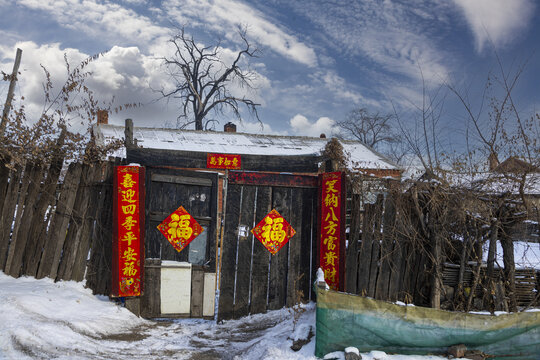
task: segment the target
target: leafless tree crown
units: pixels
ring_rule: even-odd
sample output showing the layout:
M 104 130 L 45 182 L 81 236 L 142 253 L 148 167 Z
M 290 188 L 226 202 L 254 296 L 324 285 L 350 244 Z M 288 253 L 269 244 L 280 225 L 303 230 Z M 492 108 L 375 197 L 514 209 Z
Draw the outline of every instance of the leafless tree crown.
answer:
M 181 100 L 181 112 L 177 119 L 177 127 L 183 128 L 194 123 L 196 131 L 206 129 L 217 120 L 208 115 L 212 113 L 223 114 L 225 110 L 232 111 L 238 120 L 242 120 L 240 109 L 242 104 L 259 120 L 257 110 L 259 104 L 244 96 L 237 96 L 230 90 L 233 84 L 243 88 L 254 89 L 255 72 L 250 70 L 242 64 L 242 59 L 257 57 L 259 52 L 247 39 L 245 30 L 240 30 L 239 35 L 242 41 L 243 45 L 237 53 L 231 65 L 227 65 L 222 59 L 222 49 L 219 42 L 215 45 L 205 46 L 198 43 L 181 28 L 178 33 L 170 39 L 170 43 L 174 48 L 174 54 L 171 58 L 163 57 L 163 62 L 171 79 L 175 84 L 172 90 L 161 89 L 160 92 L 163 98 L 169 99 L 173 98 Z
M 345 120 L 337 123 L 346 137 L 352 137 L 359 140 L 368 146 L 376 148 L 380 144 L 387 142 L 392 142 L 394 139 L 391 133 L 391 129 L 390 122 L 393 116 L 392 114 L 369 113 L 367 109 L 363 108 L 357 108 L 350 111 L 347 115 Z

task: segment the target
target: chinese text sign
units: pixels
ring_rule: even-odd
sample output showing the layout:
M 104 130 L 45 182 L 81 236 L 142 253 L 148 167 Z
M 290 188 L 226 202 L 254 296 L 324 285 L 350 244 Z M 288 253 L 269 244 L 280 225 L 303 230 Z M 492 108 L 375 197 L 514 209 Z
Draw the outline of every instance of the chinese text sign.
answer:
M 241 156 L 232 154 L 223 154 L 207 153 L 207 168 L 226 169 L 232 169 L 234 170 L 241 169 Z
M 144 224 L 144 168 L 137 166 L 116 166 L 114 176 L 114 214 L 115 220 L 113 234 L 113 264 L 112 272 L 113 276 L 112 291 L 112 296 L 140 296 L 142 289 L 142 279 L 144 252 L 144 245 L 142 228 Z
M 343 225 L 345 214 L 343 210 L 345 192 L 344 187 L 343 176 L 341 172 L 333 172 L 321 174 L 320 221 L 320 267 L 324 272 L 324 276 L 326 281 L 331 288 L 338 291 L 343 284 L 340 278 L 343 274 L 345 243 Z

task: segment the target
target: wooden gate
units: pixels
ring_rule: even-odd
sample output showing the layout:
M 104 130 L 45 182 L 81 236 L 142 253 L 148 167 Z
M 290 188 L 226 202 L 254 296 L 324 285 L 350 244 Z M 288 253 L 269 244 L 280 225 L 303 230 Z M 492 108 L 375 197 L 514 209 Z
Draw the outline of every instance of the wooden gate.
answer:
M 233 171 L 228 176 L 226 208 L 221 265 L 219 306 L 218 311 L 218 321 L 279 309 L 285 306 L 290 307 L 301 301 L 312 299 L 311 286 L 316 269 L 317 257 L 316 225 L 317 219 L 317 176 Z M 272 256 L 260 242 L 250 232 L 272 209 L 276 209 L 293 227 L 296 233 L 278 253 Z
M 213 318 L 213 310 L 215 286 L 216 241 L 218 173 L 191 171 L 171 168 L 146 166 L 146 200 L 145 265 L 144 291 L 141 301 L 141 314 L 146 317 L 206 317 Z M 175 210 L 182 205 L 205 230 L 185 248 L 178 253 L 156 227 Z M 177 302 L 179 311 L 164 311 L 166 302 Z M 203 305 L 212 307 L 206 314 L 203 310 Z M 178 278 L 174 277 L 182 272 L 186 273 Z M 209 298 L 209 305 L 204 303 L 205 298 Z M 187 286 L 187 290 L 181 293 L 182 288 Z M 167 261 L 181 262 L 181 264 Z M 163 284 L 167 280 L 171 283 Z

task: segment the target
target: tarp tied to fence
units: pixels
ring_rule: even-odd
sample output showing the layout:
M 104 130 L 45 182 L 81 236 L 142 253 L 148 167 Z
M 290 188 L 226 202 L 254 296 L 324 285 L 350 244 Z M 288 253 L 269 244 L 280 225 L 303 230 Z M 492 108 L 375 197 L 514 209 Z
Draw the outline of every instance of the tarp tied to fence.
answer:
M 333 351 L 343 351 L 346 347 L 353 346 L 362 351 L 380 350 L 391 353 L 412 354 L 424 355 L 429 354 L 445 353 L 450 345 L 465 344 L 469 350 L 478 350 L 501 359 L 540 359 L 540 312 L 525 312 L 495 316 L 443 311 L 429 308 L 397 305 L 368 298 L 317 288 L 316 356 L 321 357 Z

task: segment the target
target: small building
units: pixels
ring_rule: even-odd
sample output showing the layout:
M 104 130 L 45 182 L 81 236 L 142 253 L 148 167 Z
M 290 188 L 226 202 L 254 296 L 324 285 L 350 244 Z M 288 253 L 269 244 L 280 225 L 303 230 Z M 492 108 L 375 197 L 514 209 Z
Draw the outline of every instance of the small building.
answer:
M 125 147 L 117 153 L 128 163 L 136 163 L 146 168 L 145 233 L 145 291 L 138 305 L 143 316 L 214 317 L 213 304 L 216 285 L 220 287 L 219 312 L 218 319 L 234 318 L 253 313 L 295 305 L 299 292 L 304 299 L 311 299 L 311 285 L 317 265 L 317 223 L 318 175 L 325 158 L 323 152 L 330 139 L 295 136 L 284 136 L 237 133 L 234 126 L 227 124 L 224 132 L 132 127 L 131 121 L 126 121 L 126 127 L 102 123 L 95 126 L 94 131 L 97 141 L 103 143 L 115 139 L 125 139 Z M 357 141 L 340 140 L 348 169 L 370 179 L 400 178 L 401 170 L 383 156 Z M 254 241 L 250 231 L 271 209 L 276 209 L 296 230 L 296 236 L 277 254 L 272 256 Z M 179 206 L 183 206 L 205 230 L 181 252 L 176 252 L 156 227 Z M 237 167 L 211 166 L 210 162 L 231 157 L 239 163 Z

